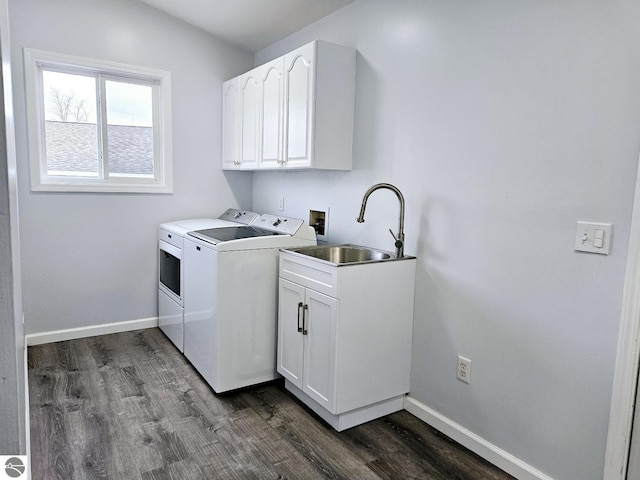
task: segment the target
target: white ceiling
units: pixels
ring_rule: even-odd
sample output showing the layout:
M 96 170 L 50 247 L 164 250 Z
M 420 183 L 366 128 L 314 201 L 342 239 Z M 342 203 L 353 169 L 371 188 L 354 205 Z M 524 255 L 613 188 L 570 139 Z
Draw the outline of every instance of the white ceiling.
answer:
M 171 15 L 211 33 L 224 40 L 254 52 L 262 49 L 354 1 L 355 0 L 178 0 L 140 0 Z

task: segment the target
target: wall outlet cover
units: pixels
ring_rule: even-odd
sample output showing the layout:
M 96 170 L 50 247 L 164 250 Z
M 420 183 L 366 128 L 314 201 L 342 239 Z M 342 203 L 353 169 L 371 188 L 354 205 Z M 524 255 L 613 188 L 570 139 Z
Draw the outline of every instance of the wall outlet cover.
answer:
M 457 370 L 457 378 L 465 383 L 470 384 L 471 367 L 472 361 L 469 359 L 459 355 L 458 357 Z

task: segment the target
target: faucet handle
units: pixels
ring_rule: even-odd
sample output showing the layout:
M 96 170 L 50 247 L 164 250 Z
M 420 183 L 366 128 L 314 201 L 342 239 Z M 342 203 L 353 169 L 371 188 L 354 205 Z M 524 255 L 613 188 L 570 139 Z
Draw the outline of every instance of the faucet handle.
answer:
M 394 239 L 395 241 L 395 247 L 399 249 L 400 248 L 403 246 L 403 239 L 399 238 L 395 235 L 391 229 L 389 229 L 389 231 Z

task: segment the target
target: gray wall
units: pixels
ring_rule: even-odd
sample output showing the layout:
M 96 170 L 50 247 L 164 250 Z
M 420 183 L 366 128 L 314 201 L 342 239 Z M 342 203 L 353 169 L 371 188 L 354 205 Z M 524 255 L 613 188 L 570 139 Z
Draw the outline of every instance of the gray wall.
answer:
M 163 222 L 187 218 L 216 216 L 229 207 L 249 208 L 251 204 L 251 173 L 223 174 L 220 168 L 221 102 L 221 82 L 252 67 L 253 54 L 228 45 L 207 34 L 141 3 L 127 0 L 9 0 L 15 93 L 24 295 L 25 326 L 27 334 L 157 317 L 157 226 Z M 48 50 L 62 53 L 169 70 L 172 78 L 174 194 L 161 195 L 32 193 L 29 184 L 22 51 L 24 47 Z
M 411 396 L 521 460 L 557 479 L 601 480 L 602 475 L 632 204 L 640 141 L 640 3 L 635 0 L 608 1 L 589 0 L 553 2 L 511 1 L 361 0 L 256 54 L 257 65 L 316 38 L 353 46 L 359 49 L 353 172 L 254 173 L 253 208 L 259 211 L 277 211 L 279 196 L 285 196 L 285 214 L 307 218 L 309 208 L 330 207 L 329 241 L 363 244 L 393 250 L 388 228 L 396 229 L 398 206 L 392 192 L 375 192 L 369 201 L 365 224 L 355 223 L 364 190 L 382 180 L 399 186 L 406 198 L 406 252 L 418 256 Z M 577 220 L 609 222 L 615 226 L 611 256 L 576 253 L 573 249 Z M 470 386 L 457 380 L 455 374 L 458 353 L 473 360 Z

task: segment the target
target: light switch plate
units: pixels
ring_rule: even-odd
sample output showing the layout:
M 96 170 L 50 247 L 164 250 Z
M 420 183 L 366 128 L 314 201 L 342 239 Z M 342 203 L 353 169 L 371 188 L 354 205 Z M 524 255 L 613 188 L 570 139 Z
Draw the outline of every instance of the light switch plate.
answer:
M 612 225 L 607 223 L 598 223 L 584 222 L 578 221 L 577 228 L 575 246 L 575 250 L 585 252 L 609 255 L 611 250 L 611 243 Z M 602 246 L 598 246 L 601 242 Z

